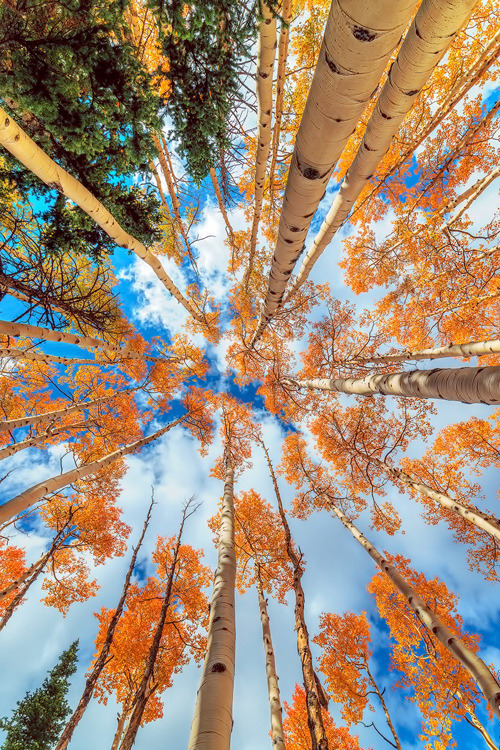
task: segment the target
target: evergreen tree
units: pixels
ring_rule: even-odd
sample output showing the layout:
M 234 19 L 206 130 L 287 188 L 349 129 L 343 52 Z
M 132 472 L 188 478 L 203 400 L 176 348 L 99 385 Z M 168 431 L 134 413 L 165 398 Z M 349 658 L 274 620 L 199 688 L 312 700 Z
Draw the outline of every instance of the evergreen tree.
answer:
M 68 679 L 76 670 L 78 641 L 75 641 L 67 650 L 62 653 L 56 666 L 52 669 L 42 686 L 32 693 L 28 692 L 23 700 L 19 702 L 10 719 L 4 718 L 0 719 L 0 727 L 8 732 L 2 746 L 2 750 L 50 750 L 56 742 L 67 717 L 72 712 L 65 698 L 69 685 Z

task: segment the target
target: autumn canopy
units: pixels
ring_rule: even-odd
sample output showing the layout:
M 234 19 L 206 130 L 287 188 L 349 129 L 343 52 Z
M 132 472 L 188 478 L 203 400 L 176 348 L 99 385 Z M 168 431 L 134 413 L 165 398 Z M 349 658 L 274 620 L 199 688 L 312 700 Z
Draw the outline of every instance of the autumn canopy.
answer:
M 0 6 L 0 460 L 0 671 L 0 724 L 5 750 L 62 750 L 151 748 L 317 750 L 488 748 L 500 747 L 500 653 L 498 649 L 500 517 L 494 477 L 500 463 L 500 20 L 498 0 L 295 0 L 167 2 L 156 0 L 4 0 Z M 50 741 L 22 711 L 39 715 L 44 688 L 14 706 L 34 686 L 77 639 L 79 660 L 62 716 L 44 720 Z

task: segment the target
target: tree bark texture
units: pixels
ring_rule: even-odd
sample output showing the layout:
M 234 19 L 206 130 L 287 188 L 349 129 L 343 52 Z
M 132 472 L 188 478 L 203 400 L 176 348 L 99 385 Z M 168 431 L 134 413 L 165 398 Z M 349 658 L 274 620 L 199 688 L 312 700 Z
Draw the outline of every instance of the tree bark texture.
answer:
M 235 587 L 236 565 L 234 542 L 234 500 L 233 496 L 234 470 L 229 460 L 227 460 L 218 553 L 218 563 L 215 575 L 212 599 L 210 609 L 210 616 L 206 654 L 196 701 L 187 750 L 229 750 L 232 727 L 232 709 L 234 678 L 235 650 Z
M 423 0 L 401 46 L 396 60 L 392 66 L 377 101 L 356 156 L 351 164 L 329 211 L 304 260 L 298 275 L 286 298 L 288 300 L 306 280 L 313 266 L 349 214 L 355 202 L 387 152 L 393 138 L 425 84 L 451 44 L 456 34 L 469 18 L 478 0 Z
M 378 551 L 331 500 L 328 504 L 333 512 L 359 543 L 368 553 L 382 571 L 391 581 L 395 587 L 403 596 L 422 624 L 427 628 L 470 674 L 477 684 L 497 718 L 500 718 L 500 686 L 483 661 L 457 637 L 425 603 L 409 583 L 399 573 Z
M 472 367 L 424 370 L 418 370 L 389 374 L 380 374 L 368 375 L 363 378 L 294 380 L 283 381 L 299 387 L 343 393 L 370 396 L 376 393 L 404 397 L 441 399 L 466 403 L 482 403 L 494 405 L 500 403 L 500 366 L 489 366 L 487 367 Z

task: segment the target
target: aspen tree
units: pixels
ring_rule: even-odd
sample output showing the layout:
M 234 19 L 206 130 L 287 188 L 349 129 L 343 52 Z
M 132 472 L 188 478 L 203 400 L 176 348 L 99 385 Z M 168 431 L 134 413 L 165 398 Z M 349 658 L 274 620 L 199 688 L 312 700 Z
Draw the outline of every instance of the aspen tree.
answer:
M 453 357 L 469 358 L 483 356 L 500 353 L 500 339 L 490 339 L 483 341 L 466 342 L 462 344 L 450 344 L 446 346 L 413 351 L 404 351 L 366 358 L 354 358 L 350 361 L 354 364 L 380 363 L 385 364 L 396 362 L 414 361 Z
M 29 426 L 35 426 L 67 415 L 76 412 L 81 411 L 95 405 L 108 402 L 120 394 L 113 394 L 110 396 L 105 396 L 87 401 L 76 402 L 63 408 L 54 410 L 41 414 L 28 416 L 15 419 L 10 419 L 0 422 L 0 432 L 4 431 L 8 431 L 19 428 Z
M 293 584 L 295 595 L 295 629 L 297 633 L 297 648 L 301 663 L 305 690 L 309 729 L 311 736 L 313 750 L 328 750 L 329 746 L 322 715 L 321 706 L 326 709 L 328 705 L 328 699 L 315 672 L 309 642 L 309 636 L 305 618 L 305 598 L 301 580 L 304 570 L 302 559 L 302 554 L 298 553 L 295 549 L 285 512 L 282 503 L 281 496 L 274 471 L 268 451 L 263 441 L 259 441 L 265 453 L 278 505 L 279 512 L 284 529 L 287 553 L 293 568 Z
M 258 28 L 257 60 L 256 83 L 258 111 L 257 120 L 257 143 L 255 167 L 254 194 L 254 206 L 252 222 L 250 233 L 250 244 L 247 269 L 243 281 L 245 290 L 248 290 L 248 282 L 252 272 L 257 241 L 257 237 L 263 201 L 267 163 L 271 144 L 271 135 L 273 73 L 276 48 L 276 19 L 271 9 L 264 0 L 260 5 L 262 16 Z
M 125 456 L 130 454 L 150 443 L 165 434 L 176 425 L 186 420 L 185 416 L 176 420 L 147 437 L 142 438 L 111 453 L 89 463 L 75 468 L 37 484 L 8 501 L 0 505 L 0 523 L 4 523 L 25 510 L 49 494 L 57 491 L 76 481 L 98 472 L 103 468 Z
M 66 750 L 74 732 L 84 713 L 92 697 L 93 690 L 106 663 L 116 627 L 123 610 L 137 558 L 138 553 L 141 547 L 150 521 L 154 500 L 153 495 L 143 526 L 141 534 L 132 554 L 119 601 L 113 616 L 110 620 L 103 645 L 86 680 L 84 690 L 77 706 L 61 734 L 55 750 Z
M 336 232 L 346 219 L 352 207 L 388 149 L 393 138 L 421 90 L 451 44 L 455 35 L 468 20 L 478 0 L 453 0 L 443 3 L 438 0 L 423 0 L 401 46 L 397 57 L 390 70 L 367 126 L 360 147 L 343 181 L 331 207 L 303 262 L 297 277 L 285 299 L 290 299 L 307 278 L 314 264 L 331 241 Z
M 423 370 L 386 374 L 367 375 L 363 378 L 284 380 L 285 384 L 293 385 L 300 388 L 369 396 L 375 393 L 405 397 L 441 399 L 469 403 L 477 403 L 496 404 L 500 403 L 500 366 L 489 366 L 487 367 L 477 367 Z
M 80 422 L 70 424 L 58 429 L 52 429 L 49 427 L 46 431 L 12 444 L 0 449 L 0 460 L 8 457 L 30 447 L 43 447 L 44 442 L 73 430 L 82 430 L 91 425 L 94 420 L 87 420 Z
M 274 122 L 272 138 L 271 157 L 269 172 L 269 182 L 270 190 L 273 191 L 273 186 L 275 170 L 277 161 L 283 111 L 284 90 L 286 65 L 288 53 L 289 35 L 289 25 L 291 20 L 292 8 L 292 0 L 283 0 L 281 11 L 281 15 L 282 19 L 278 47 L 278 58 L 276 91 L 274 113 Z
M 269 275 L 269 282 L 258 325 L 250 344 L 255 344 L 282 301 L 286 284 L 300 254 L 311 222 L 340 154 L 370 99 L 389 58 L 399 41 L 415 3 L 405 0 L 396 5 L 388 0 L 382 0 L 372 7 L 358 0 L 342 4 L 333 0 L 313 80 L 296 139 L 281 212 L 278 238 Z
M 500 719 L 500 686 L 494 676 L 483 661 L 460 639 L 446 626 L 435 612 L 425 603 L 414 589 L 366 538 L 330 498 L 326 498 L 327 505 L 349 531 L 360 545 L 365 549 L 385 575 L 390 579 L 394 586 L 404 597 L 421 622 L 425 625 L 442 644 L 462 665 L 470 674 L 477 684 L 495 715 Z
M 142 720 L 147 701 L 151 693 L 154 675 L 154 667 L 159 654 L 160 644 L 166 620 L 167 613 L 173 602 L 173 596 L 172 591 L 177 567 L 179 560 L 179 553 L 185 521 L 196 511 L 199 506 L 191 507 L 192 499 L 184 507 L 180 525 L 170 563 L 160 613 L 149 651 L 141 682 L 134 696 L 133 706 L 125 733 L 120 745 L 120 750 L 130 750 L 135 741 L 136 735 Z
M 234 593 L 236 570 L 236 563 L 234 545 L 234 470 L 230 453 L 226 446 L 225 457 L 225 479 L 222 512 L 222 520 L 219 539 L 217 568 L 215 574 L 208 632 L 207 649 L 197 696 L 188 744 L 188 750 L 229 750 L 232 727 L 232 710 L 234 675 L 235 631 L 235 602 Z
M 0 108 L 0 143 L 13 155 L 50 187 L 55 188 L 77 204 L 85 212 L 119 245 L 132 251 L 148 264 L 165 287 L 186 310 L 197 320 L 201 320 L 199 315 L 190 302 L 180 292 L 166 273 L 157 257 L 139 241 L 122 229 L 110 213 L 82 184 L 63 169 L 38 147 L 34 141 Z
M 48 341 L 65 343 L 87 348 L 96 348 L 111 354 L 117 354 L 126 359 L 141 359 L 147 361 L 164 361 L 164 358 L 159 358 L 124 347 L 113 345 L 105 341 L 91 337 L 59 331 L 55 331 L 42 327 L 15 322 L 0 321 L 0 334 L 15 337 L 29 337 Z

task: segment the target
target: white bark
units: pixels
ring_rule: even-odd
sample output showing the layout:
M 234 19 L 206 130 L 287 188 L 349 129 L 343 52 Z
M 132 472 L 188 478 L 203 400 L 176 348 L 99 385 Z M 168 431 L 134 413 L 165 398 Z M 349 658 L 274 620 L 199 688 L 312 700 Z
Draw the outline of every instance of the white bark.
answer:
M 37 484 L 0 506 L 0 523 L 5 523 L 49 494 L 56 492 L 70 484 L 91 474 L 95 474 L 103 468 L 126 455 L 130 454 L 143 447 L 167 432 L 183 420 L 183 416 L 149 436 L 140 439 L 90 463 L 75 468 Z
M 96 365 L 101 363 L 95 359 L 85 358 L 66 357 L 46 354 L 35 350 L 25 350 L 13 348 L 0 348 L 0 359 L 10 359 L 15 360 L 26 359 L 26 360 L 42 362 L 46 364 L 61 364 L 66 365 L 89 364 Z M 116 364 L 113 362 L 110 364 Z
M 72 334 L 67 332 L 55 331 L 42 327 L 15 322 L 4 321 L 0 320 L 0 334 L 4 334 L 12 337 L 29 337 L 48 341 L 66 343 L 86 348 L 97 348 L 112 354 L 116 354 L 125 359 L 139 359 L 149 361 L 164 361 L 163 359 L 134 351 L 128 348 L 121 347 L 93 337 Z
M 395 587 L 403 596 L 420 621 L 442 644 L 470 674 L 477 684 L 487 701 L 496 716 L 500 719 L 500 686 L 483 661 L 460 639 L 444 624 L 437 614 L 430 609 L 413 588 L 399 573 L 375 548 L 333 502 L 329 501 L 328 505 L 334 513 L 360 544 L 370 555 L 382 571 L 391 581 Z
M 285 77 L 286 66 L 288 54 L 289 34 L 289 25 L 291 20 L 292 10 L 292 0 L 283 0 L 281 11 L 282 20 L 278 48 L 278 57 L 275 111 L 271 153 L 271 162 L 269 172 L 269 181 L 270 191 L 273 191 L 274 176 L 278 154 L 283 108 Z
M 232 708 L 234 677 L 235 649 L 235 586 L 236 564 L 234 544 L 234 506 L 233 493 L 234 471 L 228 459 L 227 465 L 222 510 L 222 518 L 219 538 L 218 563 L 214 581 L 206 654 L 196 701 L 187 750 L 229 750 L 232 726 Z
M 423 87 L 446 52 L 458 31 L 468 19 L 478 0 L 423 0 L 411 25 L 380 94 L 357 153 L 344 179 L 329 211 L 304 260 L 298 275 L 286 298 L 290 298 L 306 280 L 313 266 L 349 214 L 355 202 L 389 149 L 392 140 Z
M 500 353 L 500 339 L 488 339 L 490 340 L 467 342 L 460 344 L 450 344 L 446 346 L 413 351 L 409 350 L 392 354 L 362 358 L 352 360 L 352 364 L 383 363 L 405 362 L 411 360 L 415 361 L 424 360 L 432 360 L 441 358 L 456 357 L 467 358 L 483 356 Z
M 196 319 L 201 318 L 193 306 L 179 291 L 165 271 L 158 258 L 138 240 L 124 230 L 105 207 L 78 181 L 51 159 L 10 117 L 4 110 L 0 107 L 0 143 L 16 158 L 51 188 L 59 191 L 76 204 L 96 222 L 118 245 L 131 250 L 150 266 L 158 278 L 179 303 Z
M 23 440 L 0 449 L 0 460 L 15 454 L 27 448 L 36 446 L 38 445 L 48 438 L 54 437 L 62 433 L 75 429 L 83 429 L 89 426 L 93 420 L 88 420 L 86 421 L 78 422 L 59 429 L 47 431 L 45 432 Z
M 36 415 L 14 419 L 5 420 L 0 422 L 0 432 L 28 426 L 32 426 L 76 412 L 81 411 L 91 406 L 111 400 L 119 394 L 114 394 L 87 401 L 76 402 L 66 407 Z
M 264 0 L 261 5 L 262 19 L 259 24 L 258 33 L 256 87 L 258 110 L 258 127 L 255 172 L 254 209 L 250 237 L 250 246 L 247 270 L 244 279 L 244 285 L 247 289 L 250 276 L 252 271 L 264 195 L 266 168 L 270 150 L 271 138 L 273 72 L 276 48 L 276 19 Z
M 390 56 L 400 39 L 414 6 L 413 0 L 380 0 L 376 3 L 368 3 L 364 0 L 333 0 L 313 80 L 297 136 L 285 192 L 280 220 L 278 237 L 269 277 L 269 285 L 252 345 L 256 342 L 281 303 L 286 285 L 302 249 L 312 218 L 323 195 L 336 163 L 374 91 Z
M 471 403 L 500 404 L 500 366 L 490 366 L 488 367 L 472 367 L 424 370 L 418 370 L 389 374 L 380 374 L 368 375 L 363 378 L 295 380 L 290 379 L 282 382 L 292 384 L 298 387 L 359 395 L 370 396 L 375 393 L 414 398 L 430 398 Z
M 266 599 L 264 595 L 258 566 L 256 563 L 257 575 L 257 588 L 265 656 L 266 672 L 271 719 L 271 728 L 272 746 L 274 750 L 285 750 L 285 743 L 283 734 L 282 717 L 282 709 L 276 669 L 274 651 L 272 641 L 269 618 L 267 607 Z

